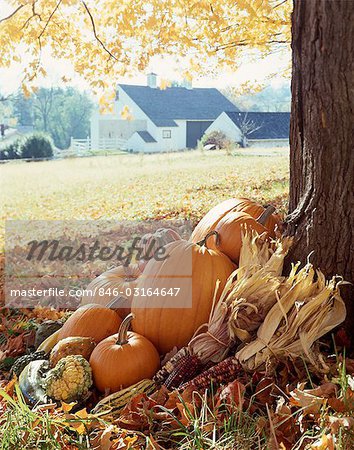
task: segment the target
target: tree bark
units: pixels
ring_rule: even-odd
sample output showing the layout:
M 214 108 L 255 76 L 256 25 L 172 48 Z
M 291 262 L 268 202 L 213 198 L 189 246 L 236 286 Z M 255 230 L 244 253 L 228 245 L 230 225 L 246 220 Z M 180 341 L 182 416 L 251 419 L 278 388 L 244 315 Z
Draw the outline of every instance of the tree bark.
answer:
M 292 19 L 292 46 L 293 54 L 292 85 L 292 114 L 290 130 L 290 198 L 288 222 L 288 234 L 295 235 L 295 243 L 289 259 L 305 262 L 308 256 L 312 252 L 311 261 L 324 272 L 326 276 L 341 275 L 349 282 L 354 283 L 354 0 L 294 0 L 294 9 Z M 354 326 L 354 286 L 343 286 L 341 292 L 347 304 L 347 326 Z

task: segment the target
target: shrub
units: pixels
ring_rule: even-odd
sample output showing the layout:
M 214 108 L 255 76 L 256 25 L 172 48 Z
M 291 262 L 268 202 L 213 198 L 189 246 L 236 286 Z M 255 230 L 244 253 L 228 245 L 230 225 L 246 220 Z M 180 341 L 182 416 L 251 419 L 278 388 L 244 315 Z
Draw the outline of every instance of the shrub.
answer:
M 45 135 L 41 134 L 33 134 L 25 138 L 20 138 L 0 150 L 0 160 L 26 159 L 47 158 L 51 158 L 53 155 L 53 145 L 49 137 Z
M 22 141 L 21 150 L 21 157 L 26 159 L 37 158 L 49 158 L 53 156 L 53 145 L 50 139 L 46 135 L 40 134 L 34 134 L 27 137 Z
M 218 149 L 227 149 L 231 147 L 232 143 L 228 137 L 223 132 L 219 131 L 214 131 L 212 132 L 204 135 L 201 140 L 201 145 L 202 143 L 203 147 L 207 145 L 214 145 Z
M 0 150 L 0 160 L 5 160 L 20 159 L 21 157 L 21 141 L 22 140 L 18 139 L 13 142 Z

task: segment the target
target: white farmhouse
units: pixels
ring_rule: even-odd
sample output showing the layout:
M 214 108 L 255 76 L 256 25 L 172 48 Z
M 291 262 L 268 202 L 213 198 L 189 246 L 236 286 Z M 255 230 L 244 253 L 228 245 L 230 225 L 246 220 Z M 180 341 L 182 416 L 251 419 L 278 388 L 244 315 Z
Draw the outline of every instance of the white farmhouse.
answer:
M 91 148 L 96 149 L 101 148 L 100 141 L 105 140 L 115 140 L 121 143 L 126 150 L 149 153 L 178 150 L 196 147 L 198 140 L 204 135 L 205 131 L 223 111 L 238 112 L 238 108 L 215 88 L 169 87 L 163 90 L 157 87 L 156 74 L 148 74 L 148 86 L 118 84 L 113 114 L 101 114 L 96 110 L 91 119 Z

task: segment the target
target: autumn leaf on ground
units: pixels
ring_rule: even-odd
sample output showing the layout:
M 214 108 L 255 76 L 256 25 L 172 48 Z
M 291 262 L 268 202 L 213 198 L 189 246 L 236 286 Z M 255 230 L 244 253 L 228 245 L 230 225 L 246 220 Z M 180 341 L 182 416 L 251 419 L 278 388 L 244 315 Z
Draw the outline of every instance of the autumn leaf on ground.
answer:
M 310 450 L 335 450 L 335 445 L 333 436 L 329 434 L 325 434 L 321 436 L 322 437 L 310 446 Z
M 354 429 L 354 418 L 352 417 L 340 417 L 330 416 L 329 418 L 329 422 L 331 429 L 332 433 L 336 434 L 341 427 L 348 429 L 346 430 L 350 430 Z
M 242 407 L 244 400 L 244 394 L 246 389 L 244 385 L 237 380 L 235 380 L 222 389 L 218 396 L 216 407 L 223 405 L 230 406 L 238 406 Z

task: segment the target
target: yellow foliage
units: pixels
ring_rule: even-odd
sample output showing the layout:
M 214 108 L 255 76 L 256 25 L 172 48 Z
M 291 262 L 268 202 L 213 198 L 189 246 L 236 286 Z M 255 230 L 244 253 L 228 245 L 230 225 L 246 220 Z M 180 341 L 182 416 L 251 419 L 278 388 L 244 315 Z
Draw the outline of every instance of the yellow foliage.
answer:
M 128 106 L 126 105 L 125 105 L 120 113 L 121 118 L 125 120 L 133 120 L 134 118 Z
M 171 86 L 171 81 L 165 79 L 161 79 L 160 84 L 160 89 L 163 90 L 164 90 Z
M 101 91 L 114 84 L 119 76 L 146 69 L 152 57 L 168 55 L 180 55 L 191 62 L 185 73 L 210 73 L 211 61 L 220 70 L 225 66 L 236 68 L 241 55 L 245 48 L 259 50 L 264 54 L 275 48 L 289 45 L 290 35 L 290 16 L 292 5 L 290 0 L 282 3 L 277 0 L 188 0 L 150 0 L 146 3 L 139 0 L 102 0 L 98 2 L 74 0 L 23 0 L 10 2 L 14 13 L 0 23 L 0 66 L 7 67 L 19 60 L 17 49 L 26 54 L 26 68 L 24 72 L 26 83 L 32 82 L 39 73 L 45 74 L 41 64 L 41 50 L 47 46 L 54 58 L 64 58 L 72 61 L 77 72 L 87 79 L 93 88 Z

